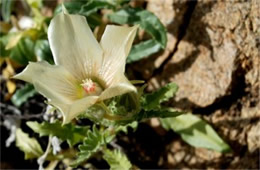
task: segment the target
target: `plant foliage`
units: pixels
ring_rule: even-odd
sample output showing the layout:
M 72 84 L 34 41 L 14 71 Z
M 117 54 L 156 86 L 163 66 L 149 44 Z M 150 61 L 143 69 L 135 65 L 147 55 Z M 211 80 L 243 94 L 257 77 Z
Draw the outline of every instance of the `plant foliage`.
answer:
M 28 120 L 27 124 L 34 132 L 39 133 L 40 136 L 50 136 L 48 135 L 56 136 L 60 139 L 64 141 L 66 140 L 70 146 L 72 146 L 80 142 L 82 142 L 85 137 L 86 136 L 89 129 L 89 127 L 87 126 L 77 126 L 70 123 L 62 126 L 62 123 L 58 121 L 54 122 L 55 123 L 44 122 L 40 124 L 41 123 L 29 121 Z
M 22 88 L 21 88 L 15 92 L 16 93 L 12 96 L 11 100 L 13 104 L 19 107 L 20 106 L 25 102 L 29 99 L 28 98 L 32 97 L 33 96 L 37 93 L 33 86 L 34 85 L 28 84 L 27 84 Z
M 152 13 L 146 10 L 139 8 L 133 8 L 128 6 L 128 7 L 123 8 L 107 16 L 112 22 L 119 24 L 139 24 L 141 28 L 145 30 L 152 38 L 152 39 L 133 46 L 133 47 L 128 57 L 127 62 L 129 63 L 140 60 L 141 59 L 159 51 L 162 47 L 162 49 L 166 48 L 167 40 L 166 28 L 163 25 L 157 17 Z
M 109 165 L 111 170 L 127 170 L 131 169 L 132 166 L 130 162 L 127 158 L 126 155 L 125 155 L 119 150 L 115 150 L 113 151 L 106 149 L 104 152 L 103 158 L 106 160 Z
M 177 91 L 178 90 L 178 86 L 174 83 L 170 83 L 166 85 L 158 90 L 154 92 L 149 94 L 145 94 L 142 99 L 142 108 L 147 111 L 160 109 L 161 106 L 160 105 L 161 103 L 167 101 L 174 96 L 174 95 Z
M 101 146 L 105 144 L 105 140 L 103 135 L 94 125 L 92 132 L 90 129 L 88 132 L 85 139 L 84 140 L 82 145 L 79 145 L 79 150 L 80 150 L 77 156 L 77 159 L 70 165 L 73 167 L 75 167 L 87 160 L 87 159 L 99 150 Z
M 165 129 L 169 130 L 170 129 L 174 131 L 180 135 L 184 141 L 191 145 L 192 146 L 196 147 L 200 147 L 214 150 L 220 152 L 227 152 L 231 151 L 229 145 L 224 142 L 218 135 L 212 127 L 204 121 L 198 117 L 194 115 L 190 114 L 184 114 L 177 117 L 162 119 L 161 120 L 162 125 Z
M 40 157 L 43 153 L 42 149 L 40 145 L 35 138 L 30 138 L 29 135 L 24 132 L 20 129 L 17 129 L 16 132 L 16 145 L 19 149 L 25 153 L 25 159 L 29 159 L 36 158 Z

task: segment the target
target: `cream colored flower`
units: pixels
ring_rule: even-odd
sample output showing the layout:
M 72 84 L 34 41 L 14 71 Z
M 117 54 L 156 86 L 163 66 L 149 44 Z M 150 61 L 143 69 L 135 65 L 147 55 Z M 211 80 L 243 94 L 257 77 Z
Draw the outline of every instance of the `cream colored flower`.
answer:
M 26 81 L 33 84 L 37 91 L 49 99 L 51 104 L 60 109 L 63 115 L 63 124 L 67 123 L 91 106 L 97 102 L 130 92 L 136 92 L 136 88 L 132 85 L 124 75 L 126 58 L 129 52 L 136 34 L 137 26 L 131 27 L 108 25 L 99 44 L 96 40 L 84 17 L 77 15 L 70 15 L 64 11 L 53 18 L 48 29 L 48 37 L 56 65 L 51 65 L 44 61 L 38 62 L 30 62 L 23 72 L 15 76 L 14 78 Z

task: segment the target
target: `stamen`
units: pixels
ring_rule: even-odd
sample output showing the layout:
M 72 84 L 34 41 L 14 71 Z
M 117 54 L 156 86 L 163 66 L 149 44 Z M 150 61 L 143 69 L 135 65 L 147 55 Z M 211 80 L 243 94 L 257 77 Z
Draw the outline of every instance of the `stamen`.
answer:
M 83 83 L 81 85 L 84 89 L 87 94 L 94 92 L 95 92 L 96 85 L 95 84 L 91 79 L 86 79 L 82 81 Z
M 101 94 L 102 90 L 103 91 L 99 84 L 97 82 L 93 82 L 91 79 L 87 78 L 87 79 L 81 81 L 84 83 L 80 84 L 83 88 L 87 95 L 97 95 Z

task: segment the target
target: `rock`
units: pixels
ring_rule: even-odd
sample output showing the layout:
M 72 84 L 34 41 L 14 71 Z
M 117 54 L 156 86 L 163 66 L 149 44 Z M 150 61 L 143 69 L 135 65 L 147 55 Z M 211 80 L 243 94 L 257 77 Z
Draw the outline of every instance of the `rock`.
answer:
M 254 16 L 260 13 L 252 10 L 258 10 L 259 1 L 255 0 L 250 2 L 204 1 L 198 1 L 194 10 L 184 38 L 180 41 L 174 54 L 171 59 L 166 65 L 162 73 L 149 81 L 149 91 L 159 87 L 169 82 L 176 82 L 179 86 L 179 90 L 177 93 L 175 106 L 182 108 L 197 107 L 205 107 L 210 105 L 222 97 L 228 94 L 232 88 L 232 83 L 236 81 L 236 72 L 242 65 L 241 61 L 248 61 L 248 57 L 257 57 L 259 60 L 259 50 L 257 47 L 257 34 L 259 34 L 259 29 L 255 29 L 256 26 L 252 25 L 252 22 L 259 23 L 259 17 Z M 253 79 L 258 74 L 256 70 L 251 72 Z M 249 64 L 244 64 L 245 68 Z
M 249 152 L 253 152 L 260 148 L 260 141 L 259 143 L 260 139 L 260 121 L 258 121 L 258 123 L 251 128 L 248 133 L 247 140 L 248 148 Z

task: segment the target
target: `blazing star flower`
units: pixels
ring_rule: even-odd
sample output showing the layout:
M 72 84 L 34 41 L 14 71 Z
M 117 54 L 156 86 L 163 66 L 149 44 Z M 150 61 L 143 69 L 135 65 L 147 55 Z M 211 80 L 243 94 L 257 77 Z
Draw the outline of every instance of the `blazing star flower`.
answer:
M 51 65 L 45 61 L 37 62 L 30 62 L 28 66 L 19 74 L 13 78 L 23 80 L 32 83 L 38 92 L 48 98 L 50 103 L 61 111 L 63 115 L 63 123 L 66 124 L 93 105 L 104 100 L 130 92 L 136 92 L 136 88 L 128 81 L 124 74 L 125 70 L 126 58 L 131 48 L 134 38 L 136 34 L 137 26 L 130 27 L 107 25 L 99 44 L 97 41 L 87 23 L 85 17 L 78 15 L 71 15 L 64 11 L 53 18 L 48 29 L 48 37 L 52 53 L 54 57 L 55 65 Z

